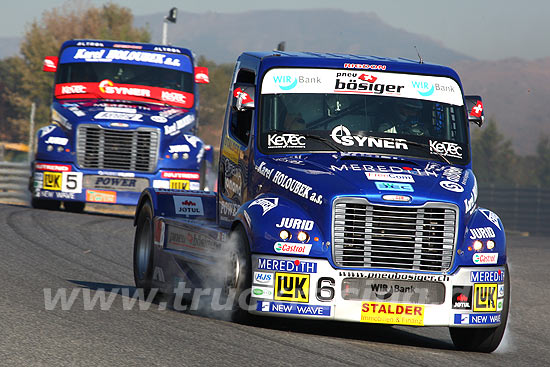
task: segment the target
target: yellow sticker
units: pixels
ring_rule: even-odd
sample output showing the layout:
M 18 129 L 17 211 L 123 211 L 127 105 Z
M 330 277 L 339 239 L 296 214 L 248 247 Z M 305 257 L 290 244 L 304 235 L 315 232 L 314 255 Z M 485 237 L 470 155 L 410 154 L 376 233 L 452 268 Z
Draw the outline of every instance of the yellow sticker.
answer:
M 239 158 L 240 147 L 238 143 L 226 136 L 224 140 L 224 144 L 222 150 L 222 155 L 225 156 L 235 163 L 238 164 Z
M 309 302 L 309 280 L 310 276 L 305 274 L 283 273 L 276 273 L 275 280 L 275 294 L 274 299 L 277 300 L 299 302 Z
M 497 311 L 497 284 L 474 284 L 474 296 L 473 311 L 476 312 Z
M 170 189 L 187 190 L 189 190 L 190 181 L 188 180 L 170 180 Z
M 43 187 L 44 189 L 61 191 L 62 179 L 62 173 L 52 172 L 44 172 L 43 181 Z
M 425 310 L 423 305 L 422 305 L 387 303 L 373 302 L 363 302 L 361 310 L 361 322 L 387 324 L 409 325 L 420 326 L 424 326 L 424 312 Z

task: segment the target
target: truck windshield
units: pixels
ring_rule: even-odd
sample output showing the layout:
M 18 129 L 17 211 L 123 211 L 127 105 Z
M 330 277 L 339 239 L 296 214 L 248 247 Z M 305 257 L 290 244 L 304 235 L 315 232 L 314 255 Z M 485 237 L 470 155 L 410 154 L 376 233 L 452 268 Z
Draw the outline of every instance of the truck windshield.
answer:
M 72 63 L 60 64 L 56 77 L 56 83 L 88 83 L 86 82 L 98 83 L 106 79 L 118 84 L 127 84 L 163 88 L 191 93 L 193 92 L 193 75 L 187 72 L 159 67 L 118 63 L 90 62 L 83 63 Z
M 438 153 L 452 159 L 463 160 L 469 158 L 467 129 L 461 91 L 458 85 L 451 78 L 436 78 L 444 80 L 425 80 L 421 77 L 405 75 L 417 79 L 416 84 L 399 74 L 395 74 L 388 78 L 386 73 L 354 73 L 329 70 L 299 69 L 296 74 L 286 68 L 284 77 L 277 79 L 278 75 L 271 71 L 266 74 L 262 88 L 260 111 L 260 149 L 267 153 L 281 153 L 285 151 L 334 151 L 330 146 L 308 138 L 308 135 L 315 134 L 337 144 L 343 151 L 366 152 L 432 157 Z M 445 88 L 443 93 L 434 93 Z
M 92 47 L 67 47 L 61 52 L 58 69 L 56 74 L 55 97 L 64 99 L 71 98 L 106 98 L 124 100 L 154 102 L 187 108 L 193 107 L 194 101 L 194 79 L 192 61 L 187 55 L 156 52 L 141 50 L 133 50 Z

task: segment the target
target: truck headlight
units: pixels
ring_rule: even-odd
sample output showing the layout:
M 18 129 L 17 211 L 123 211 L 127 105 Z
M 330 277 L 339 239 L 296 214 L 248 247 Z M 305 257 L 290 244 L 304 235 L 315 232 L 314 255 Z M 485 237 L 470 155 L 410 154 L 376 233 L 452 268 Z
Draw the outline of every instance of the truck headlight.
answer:
M 285 229 L 284 229 L 282 230 L 281 230 L 279 235 L 282 240 L 285 241 L 291 238 L 291 235 L 289 231 Z
M 305 232 L 304 231 L 300 231 L 299 233 L 298 231 L 297 239 L 301 242 L 305 242 L 309 239 L 309 235 Z
M 483 245 L 483 243 L 481 241 L 477 240 L 473 243 L 473 247 L 475 251 L 478 251 L 482 249 Z
M 486 246 L 487 244 L 487 249 L 493 249 L 495 246 L 495 242 L 492 240 L 488 240 Z

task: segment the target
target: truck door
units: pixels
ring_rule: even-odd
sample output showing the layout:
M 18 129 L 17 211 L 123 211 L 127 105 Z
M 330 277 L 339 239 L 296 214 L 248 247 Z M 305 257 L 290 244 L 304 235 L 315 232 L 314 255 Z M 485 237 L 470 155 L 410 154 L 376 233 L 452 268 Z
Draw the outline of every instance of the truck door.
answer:
M 235 79 L 231 89 L 231 95 L 228 102 L 228 107 L 222 140 L 222 148 L 220 156 L 218 189 L 219 195 L 219 217 L 221 226 L 228 226 L 233 220 L 240 206 L 248 200 L 246 192 L 250 154 L 252 122 L 254 117 L 255 79 L 255 72 L 245 69 L 240 69 L 237 64 Z

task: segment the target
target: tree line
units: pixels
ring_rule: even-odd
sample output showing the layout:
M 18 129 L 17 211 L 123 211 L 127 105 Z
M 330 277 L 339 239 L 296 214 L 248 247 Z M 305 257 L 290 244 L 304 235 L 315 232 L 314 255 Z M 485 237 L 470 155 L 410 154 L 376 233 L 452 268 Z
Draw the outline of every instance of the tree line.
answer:
M 44 56 L 57 55 L 61 44 L 68 39 L 80 38 L 105 39 L 139 42 L 150 42 L 152 33 L 146 28 L 133 27 L 133 15 L 130 9 L 111 3 L 98 7 L 67 3 L 61 7 L 44 12 L 40 20 L 35 20 L 27 27 L 20 49 L 20 55 L 10 57 L 0 60 L 0 141 L 19 142 L 26 142 L 29 134 L 29 116 L 31 103 L 35 101 L 37 108 L 35 120 L 38 128 L 49 124 L 53 79 L 53 74 L 42 72 L 42 64 Z M 522 156 L 515 153 L 510 140 L 501 133 L 495 120 L 491 119 L 481 129 L 471 125 L 473 166 L 479 185 L 510 186 L 540 186 L 545 187 L 550 185 L 550 140 L 548 136 L 540 136 L 534 155 Z M 230 64 L 218 64 L 201 56 L 198 60 L 198 65 L 209 67 L 211 84 L 200 84 L 200 124 L 199 135 L 208 143 L 218 148 L 227 100 L 227 94 L 234 66 Z

